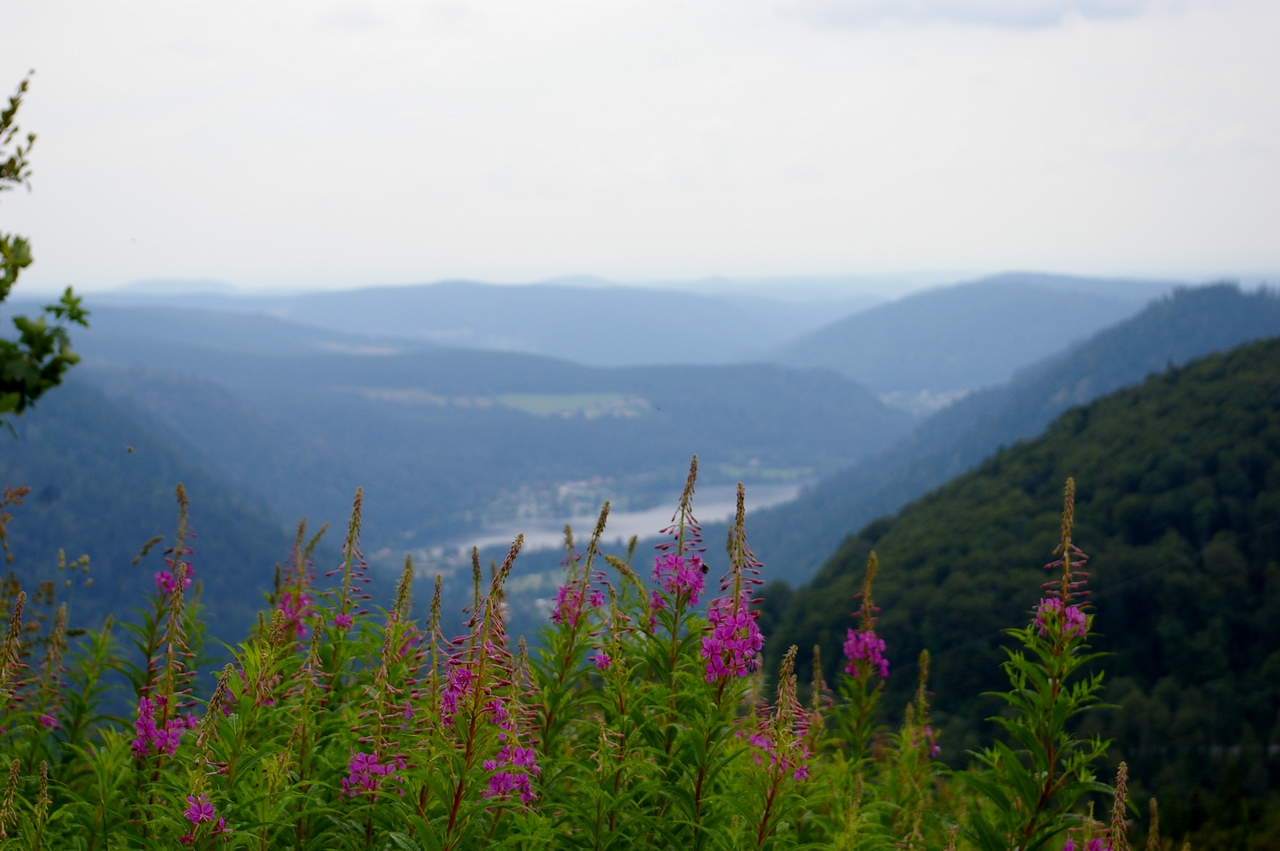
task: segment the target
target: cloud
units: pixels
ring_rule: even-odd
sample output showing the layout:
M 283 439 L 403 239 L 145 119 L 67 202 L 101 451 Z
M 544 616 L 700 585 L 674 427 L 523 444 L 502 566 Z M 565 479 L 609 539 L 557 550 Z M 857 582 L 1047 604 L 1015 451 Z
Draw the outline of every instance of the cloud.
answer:
M 1168 3 L 1161 0 L 795 0 L 784 9 L 784 14 L 824 26 L 870 26 L 887 23 L 905 24 L 947 23 L 1013 29 L 1027 29 L 1053 27 L 1073 18 L 1112 20 L 1136 17 Z

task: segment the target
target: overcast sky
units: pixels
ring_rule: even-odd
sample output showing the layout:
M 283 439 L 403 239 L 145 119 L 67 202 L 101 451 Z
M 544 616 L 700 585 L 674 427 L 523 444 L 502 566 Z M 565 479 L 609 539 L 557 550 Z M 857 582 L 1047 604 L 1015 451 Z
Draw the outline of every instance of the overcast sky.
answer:
M 514 282 L 581 273 L 632 281 L 710 276 L 962 274 L 1016 269 L 1196 278 L 1280 271 L 1280 3 L 1267 0 L 483 0 L 475 2 L 319 2 L 6 0 L 1 11 L 0 91 L 36 68 L 20 124 L 38 134 L 31 191 L 0 197 L 0 229 L 31 236 L 36 259 L 18 293 L 73 285 L 89 290 L 155 277 L 219 279 L 245 288 L 328 287 L 465 278 Z

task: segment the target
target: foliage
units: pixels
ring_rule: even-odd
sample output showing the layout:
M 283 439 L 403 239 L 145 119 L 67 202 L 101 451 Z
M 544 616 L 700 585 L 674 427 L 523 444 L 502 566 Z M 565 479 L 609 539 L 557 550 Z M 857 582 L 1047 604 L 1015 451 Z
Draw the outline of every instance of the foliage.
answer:
M 66 369 L 79 362 L 79 356 L 71 350 L 66 322 L 87 326 L 87 314 L 69 286 L 58 302 L 42 309 L 53 321 L 53 325 L 44 315 L 33 318 L 18 315 L 12 320 L 19 334 L 17 340 L 0 339 L 0 416 L 22 413 L 47 390 L 59 384 Z M 30 168 L 27 157 L 35 140 L 35 134 L 28 134 L 23 141 L 15 118 L 31 79 L 29 74 L 19 84 L 7 107 L 0 112 L 0 192 L 22 185 L 29 187 Z M 16 283 L 21 270 L 32 263 L 29 241 L 25 237 L 0 232 L 0 303 L 5 300 Z
M 796 590 L 771 617 L 769 658 L 779 659 L 779 644 L 821 645 L 828 675 L 845 634 L 846 599 L 859 587 L 862 564 L 872 547 L 891 568 L 879 580 L 879 599 L 887 610 L 877 628 L 894 657 L 931 649 L 939 695 L 934 708 L 946 762 L 963 766 L 966 751 L 981 749 L 985 737 L 980 718 L 1001 712 L 1001 701 L 982 694 L 1001 688 L 1002 625 L 1019 616 L 1040 580 L 1034 557 L 1052 545 L 1047 530 L 1059 495 L 1044 482 L 1074 474 L 1081 482 L 1076 511 L 1079 534 L 1091 542 L 1096 631 L 1107 636 L 1109 678 L 1099 697 L 1118 708 L 1094 714 L 1076 729 L 1114 739 L 1111 759 L 1128 761 L 1137 799 L 1160 798 L 1166 835 L 1194 837 L 1198 848 L 1214 830 L 1233 832 L 1239 842 L 1262 830 L 1280 784 L 1280 694 L 1274 688 L 1280 669 L 1280 343 L 1271 339 L 1153 376 L 1145 384 L 1065 413 L 1042 437 L 998 453 L 983 465 L 849 539 L 809 587 Z M 911 697 L 912 682 L 890 676 L 883 704 L 893 712 Z
M 625 560 L 600 553 L 608 503 L 583 551 L 566 528 L 566 575 L 535 653 L 506 635 L 504 587 L 523 542 L 519 537 L 486 582 L 477 560 L 464 635 L 447 640 L 442 633 L 439 577 L 425 623 L 412 618 L 413 563 L 407 560 L 394 598 L 385 609 L 371 611 L 360 541 L 363 495 L 358 491 L 340 562 L 321 589 L 312 562 L 319 538 L 300 528 L 290 557 L 251 636 L 236 648 L 234 661 L 201 683 L 204 637 L 200 606 L 188 596 L 196 570 L 184 488 L 179 487 L 180 518 L 147 607 L 124 629 L 137 662 L 121 661 L 120 628 L 111 622 L 75 642 L 52 585 L 29 595 L 13 580 L 6 587 L 11 624 L 0 650 L 0 753 L 10 772 L 0 803 L 0 848 L 383 848 L 387 849 L 562 848 L 776 849 L 810 847 L 881 849 L 987 848 L 986 825 L 1025 817 L 1025 807 L 1009 803 L 1024 783 L 1008 767 L 1042 763 L 1041 745 L 1051 742 L 1068 774 L 1041 803 L 1031 848 L 1062 839 L 1065 829 L 1089 830 L 1123 848 L 1124 818 L 1107 828 L 1093 821 L 1075 799 L 1079 788 L 1106 792 L 1090 773 L 1104 746 L 1064 730 L 1059 721 L 1086 707 L 1101 678 L 1076 674 L 1086 660 L 1087 621 L 1072 612 L 1014 631 L 1029 657 L 1048 658 L 1064 688 L 1032 697 L 1026 667 L 1010 661 L 1011 742 L 984 756 L 985 767 L 956 782 L 936 763 L 923 653 L 915 698 L 896 732 L 866 726 L 865 706 L 833 697 L 819 677 L 802 704 L 793 645 L 783 656 L 774 699 L 764 697 L 756 600 L 760 566 L 747 543 L 741 485 L 726 571 L 709 603 L 700 527 L 693 514 L 696 460 L 648 582 Z M 839 689 L 873 701 L 889 664 L 876 637 L 870 576 Z M 101 709 L 112 671 L 128 676 L 129 718 L 109 718 Z M 1065 571 L 1079 563 L 1068 546 Z

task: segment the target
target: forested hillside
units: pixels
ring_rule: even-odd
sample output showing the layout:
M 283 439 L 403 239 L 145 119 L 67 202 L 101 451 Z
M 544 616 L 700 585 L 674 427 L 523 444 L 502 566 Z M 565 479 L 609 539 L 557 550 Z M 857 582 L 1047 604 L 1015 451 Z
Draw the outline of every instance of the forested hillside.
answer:
M 895 446 L 820 481 L 793 503 L 753 514 L 753 548 L 778 576 L 794 583 L 807 581 L 846 536 L 878 517 L 891 512 L 983 461 L 999 448 L 1037 435 L 1063 411 L 1192 359 L 1280 333 L 1280 298 L 1268 291 L 1246 293 L 1231 284 L 1180 290 L 1148 306 L 1140 313 L 1020 373 L 1007 384 L 971 395 L 934 415 Z M 722 526 L 708 531 L 713 538 L 724 534 Z
M 0 431 L 0 484 L 31 489 L 23 505 L 9 508 L 8 545 L 14 559 L 9 566 L 30 589 L 40 580 L 57 580 L 58 549 L 64 549 L 68 562 L 88 554 L 92 586 L 84 587 L 82 574 L 70 586 L 78 624 L 94 628 L 108 612 L 126 614 L 154 589 L 153 573 L 162 569 L 160 547 L 135 566 L 131 562 L 150 538 L 163 534 L 171 543 L 178 517 L 175 487 L 183 482 L 190 499 L 196 577 L 201 581 L 210 632 L 228 642 L 244 637 L 262 603 L 261 593 L 271 587 L 274 565 L 286 559 L 293 540 L 290 529 L 192 459 L 191 449 L 175 443 L 86 384 L 74 378 L 42 399 L 36 407 L 13 421 L 16 437 Z
M 1042 437 L 1000 452 L 977 468 L 849 538 L 810 585 L 791 594 L 782 586 L 766 588 L 769 665 L 790 645 L 820 646 L 828 667 L 836 667 L 869 552 L 875 549 L 882 565 L 875 596 L 882 613 L 878 629 L 893 665 L 886 710 L 900 712 L 916 683 L 911 664 L 924 647 L 934 655 L 932 686 L 945 759 L 963 765 L 965 752 L 994 733 L 981 719 L 999 710 L 982 692 L 999 688 L 1004 626 L 1026 619 L 1055 544 L 1062 483 L 1070 475 L 1078 482 L 1076 542 L 1088 553 L 1100 651 L 1106 652 L 1107 696 L 1118 707 L 1096 716 L 1092 728 L 1117 740 L 1111 757 L 1129 761 L 1136 801 L 1155 793 L 1162 799 L 1162 818 L 1177 831 L 1261 816 L 1261 800 L 1280 787 L 1280 417 L 1280 340 L 1268 340 L 1161 373 L 1140 385 L 1063 414 Z

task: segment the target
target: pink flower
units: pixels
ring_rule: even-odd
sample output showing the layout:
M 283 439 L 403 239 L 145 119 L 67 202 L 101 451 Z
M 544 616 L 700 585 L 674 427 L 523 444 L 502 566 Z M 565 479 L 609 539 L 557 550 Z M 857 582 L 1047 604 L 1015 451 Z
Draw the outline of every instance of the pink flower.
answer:
M 313 610 L 311 598 L 305 593 L 296 594 L 292 591 L 285 591 L 278 608 L 284 613 L 286 623 L 294 626 L 294 635 L 300 638 L 306 637 L 308 633 L 305 618 L 309 617 Z
M 1064 638 L 1074 635 L 1084 638 L 1087 630 L 1087 619 L 1085 613 L 1076 605 L 1067 606 L 1064 613 L 1062 601 L 1055 597 L 1041 600 L 1036 612 L 1035 625 L 1042 636 L 1047 637 L 1051 629 L 1060 625 Z
M 198 798 L 191 796 L 187 797 L 188 806 L 183 816 L 196 825 L 206 821 L 212 821 L 215 815 L 213 805 L 209 802 L 207 794 L 201 793 Z
M 47 713 L 40 716 L 38 721 L 47 729 L 53 729 L 59 727 L 59 723 L 51 713 Z
M 155 582 L 157 590 L 166 595 L 173 594 L 178 590 L 177 583 L 172 573 L 168 570 L 160 571 L 155 574 Z M 183 580 L 182 589 L 184 590 L 190 587 L 192 583 L 191 577 L 194 571 L 190 565 L 187 565 L 186 573 Z
M 708 608 L 709 632 L 702 638 L 701 656 L 707 660 L 705 678 L 709 683 L 718 679 L 745 676 L 755 670 L 757 654 L 763 646 L 763 638 L 756 623 L 758 613 L 750 609 L 751 600 L 749 591 L 743 591 L 736 600 L 727 596 L 714 599 Z
M 504 701 L 500 698 L 495 698 L 485 703 L 485 708 L 490 714 L 492 723 L 504 729 L 508 729 L 511 725 L 510 715 Z
M 441 694 L 441 715 L 446 724 L 451 722 L 458 709 L 460 699 L 469 691 L 474 675 L 470 669 L 463 665 L 449 665 L 445 687 Z
M 912 745 L 914 746 L 918 744 L 922 735 L 924 741 L 927 745 L 930 758 L 936 758 L 940 752 L 940 747 L 937 742 L 939 736 L 939 732 L 933 730 L 931 726 L 925 725 L 918 733 L 913 735 Z
M 350 629 L 353 624 L 353 618 L 350 614 L 344 613 L 340 613 L 334 616 L 333 621 L 335 627 L 345 632 Z
M 597 609 L 604 605 L 604 593 L 598 589 L 591 589 L 589 594 L 584 585 L 560 585 L 556 591 L 556 604 L 552 609 L 552 623 L 557 624 L 565 623 L 575 628 L 582 618 L 582 613 L 588 607 Z
M 392 761 L 381 765 L 376 755 L 353 751 L 348 765 L 349 775 L 341 781 L 344 796 L 353 797 L 362 794 L 375 794 L 381 782 L 380 778 L 394 778 L 397 769 L 404 770 L 406 764 L 402 757 L 397 757 Z
M 658 582 L 667 593 L 679 599 L 684 596 L 691 605 L 696 605 L 704 589 L 704 567 L 700 556 L 696 554 L 687 557 L 669 553 L 655 557 L 655 565 L 653 571 L 654 580 Z
M 884 658 L 885 642 L 877 637 L 874 631 L 869 629 L 856 631 L 850 627 L 844 645 L 844 654 L 849 661 L 844 670 L 848 674 L 858 677 L 862 677 L 864 670 L 868 675 L 877 671 L 882 679 L 887 678 L 889 669 L 888 661 Z M 861 668 L 859 663 L 865 663 L 866 669 Z
M 139 701 L 138 712 L 138 717 L 135 722 L 135 728 L 136 736 L 131 745 L 132 754 L 139 759 L 147 754 L 150 746 L 159 732 L 154 720 L 154 703 L 148 696 L 142 696 Z
M 792 732 L 786 734 L 790 744 L 784 744 L 781 755 L 773 739 L 778 732 L 766 726 L 758 733 L 748 736 L 748 742 L 768 756 L 770 768 L 780 767 L 784 771 L 790 771 L 794 780 L 806 780 L 810 777 L 808 765 L 804 762 L 810 755 L 807 748 L 799 738 L 791 738 Z M 762 764 L 761 754 L 754 754 L 756 765 Z
M 514 793 L 518 793 L 522 803 L 527 806 L 535 798 L 530 778 L 540 772 L 536 762 L 536 754 L 533 748 L 523 748 L 517 745 L 505 745 L 494 759 L 483 761 L 484 770 L 495 772 L 491 777 L 486 791 L 482 793 L 482 797 L 491 798 L 505 798 Z M 521 769 L 515 771 L 505 769 Z
M 665 599 L 660 591 L 652 589 L 650 593 L 649 620 L 648 628 L 651 633 L 655 630 L 657 621 L 657 614 L 665 609 L 666 604 Z
M 602 649 L 597 652 L 596 657 L 593 657 L 593 663 L 597 669 L 603 671 L 608 670 L 612 660 L 608 654 Z

